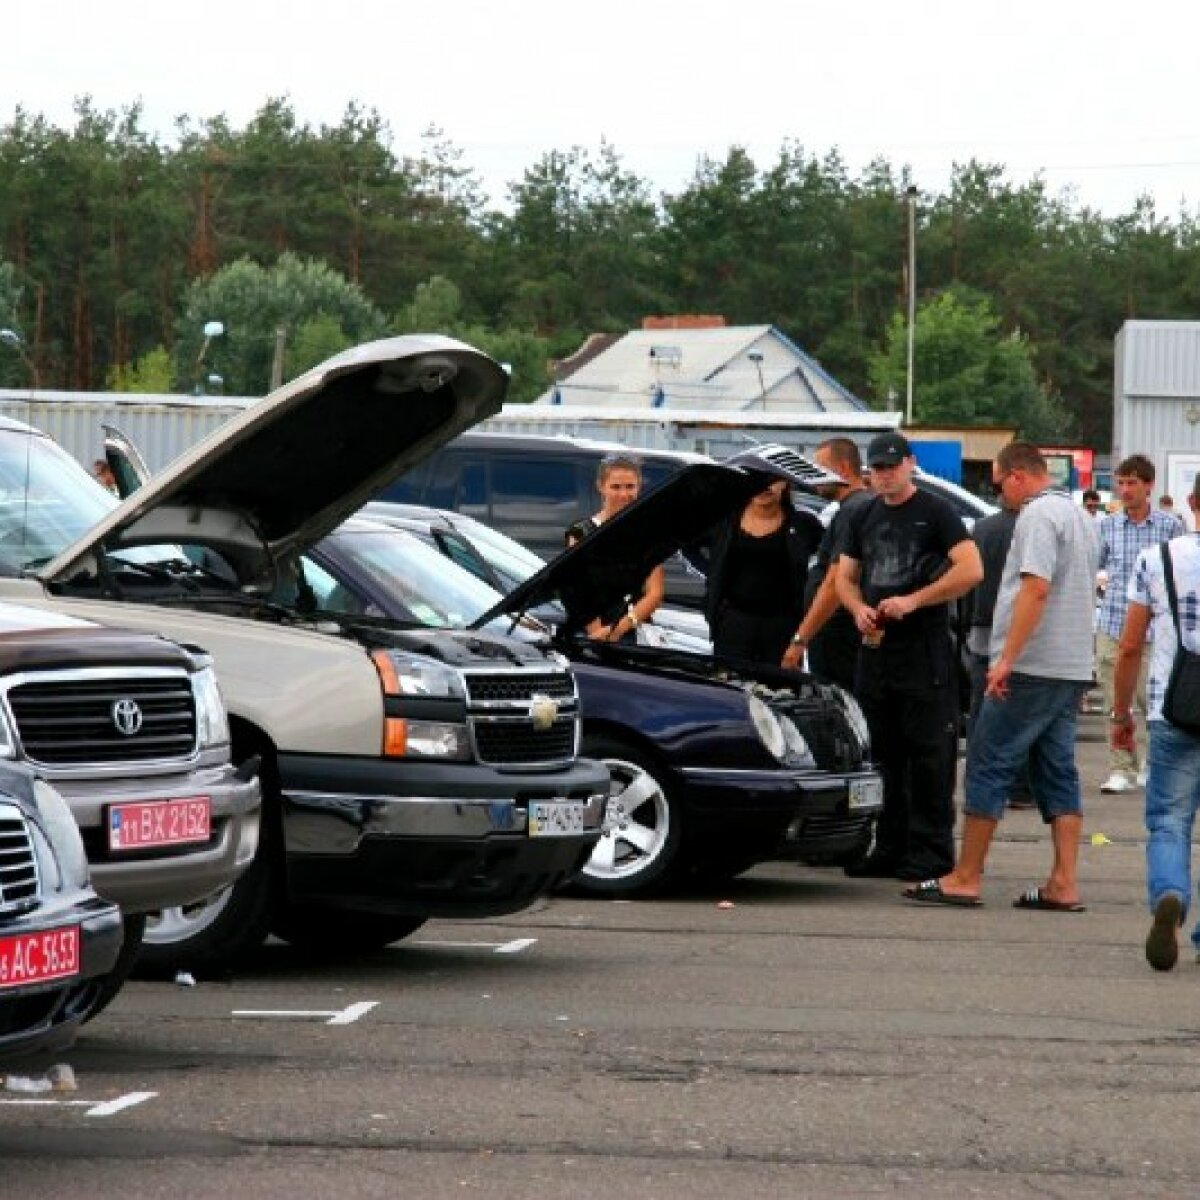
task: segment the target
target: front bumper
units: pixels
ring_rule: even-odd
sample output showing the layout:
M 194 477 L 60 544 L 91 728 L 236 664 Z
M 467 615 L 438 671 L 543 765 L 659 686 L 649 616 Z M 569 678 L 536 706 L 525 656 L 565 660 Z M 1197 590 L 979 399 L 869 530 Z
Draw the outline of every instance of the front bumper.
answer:
M 283 796 L 289 897 L 293 900 L 358 910 L 430 917 L 495 916 L 515 912 L 567 882 L 586 862 L 598 840 L 610 780 L 604 765 L 581 759 L 567 769 L 547 771 L 504 771 L 475 764 L 425 762 L 281 754 L 279 762 Z M 530 837 L 528 815 L 532 800 L 574 799 L 584 803 L 583 832 L 560 836 Z
M 257 849 L 259 832 L 260 786 L 257 779 L 242 780 L 232 765 L 199 768 L 191 773 L 133 780 L 118 777 L 111 780 L 54 778 L 53 783 L 66 799 L 80 826 L 96 891 L 128 913 L 149 912 L 196 902 L 232 884 L 251 862 Z M 186 798 L 205 794 L 211 798 L 211 836 L 206 843 L 122 852 L 109 850 L 105 818 L 109 804 Z
M 758 845 L 777 845 L 784 856 L 810 862 L 806 854 L 821 842 L 821 853 L 850 853 L 870 830 L 871 824 L 882 808 L 882 778 L 872 769 L 840 773 L 782 768 L 771 770 L 696 767 L 681 769 L 680 775 L 686 789 L 689 824 L 693 835 L 701 839 L 733 839 Z
M 30 914 L 0 923 L 0 936 L 24 935 L 68 925 L 80 926 L 80 972 L 69 979 L 0 989 L 0 1061 L 23 1054 L 58 1051 L 69 1045 L 88 1010 L 95 985 L 112 970 L 120 951 L 123 934 L 121 914 L 115 905 L 84 892 L 85 898 L 71 902 L 44 904 Z

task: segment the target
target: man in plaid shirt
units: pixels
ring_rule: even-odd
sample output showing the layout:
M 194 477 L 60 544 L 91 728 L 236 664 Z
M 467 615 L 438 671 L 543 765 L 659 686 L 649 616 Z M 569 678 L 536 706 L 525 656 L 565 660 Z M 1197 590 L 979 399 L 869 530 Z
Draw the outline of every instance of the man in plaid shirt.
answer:
M 1155 479 L 1155 466 L 1148 458 L 1137 453 L 1122 461 L 1115 472 L 1115 490 L 1123 509 L 1100 520 L 1100 570 L 1107 572 L 1106 592 L 1099 613 L 1096 639 L 1098 673 L 1110 715 L 1114 707 L 1113 684 L 1114 666 L 1128 604 L 1128 585 L 1140 552 L 1186 532 L 1180 517 L 1151 507 L 1150 499 Z M 1134 790 L 1143 780 L 1139 770 L 1136 737 L 1109 749 L 1110 773 L 1100 788 L 1103 793 L 1121 793 Z M 1147 712 L 1145 663 L 1137 678 L 1136 705 L 1144 725 Z

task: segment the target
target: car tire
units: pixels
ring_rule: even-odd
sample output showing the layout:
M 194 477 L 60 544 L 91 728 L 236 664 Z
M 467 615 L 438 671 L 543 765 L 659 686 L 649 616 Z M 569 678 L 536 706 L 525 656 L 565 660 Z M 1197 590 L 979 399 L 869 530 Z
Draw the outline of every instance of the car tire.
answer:
M 661 766 L 643 752 L 611 739 L 585 736 L 580 754 L 602 761 L 610 772 L 610 791 L 602 824 L 603 832 L 595 849 L 571 885 L 585 894 L 624 897 L 651 894 L 674 884 L 682 873 L 683 818 L 681 805 Z
M 281 907 L 272 923 L 272 932 L 296 948 L 313 955 L 325 958 L 337 958 L 379 950 L 410 935 L 425 924 L 425 918 L 390 914 L 354 912 L 314 905 L 288 904 Z
M 260 777 L 262 800 L 259 841 L 254 860 L 234 884 L 196 903 L 149 914 L 141 951 L 133 972 L 140 978 L 171 978 L 181 970 L 196 975 L 222 975 L 251 956 L 266 938 L 279 903 L 283 877 L 283 842 L 278 779 L 272 761 L 264 754 Z
M 94 982 L 95 991 L 88 997 L 86 1010 L 82 1018 L 83 1023 L 89 1022 L 107 1008 L 128 979 L 136 964 L 142 944 L 146 920 L 145 914 L 123 914 L 123 938 L 121 950 L 112 969 L 108 975 Z

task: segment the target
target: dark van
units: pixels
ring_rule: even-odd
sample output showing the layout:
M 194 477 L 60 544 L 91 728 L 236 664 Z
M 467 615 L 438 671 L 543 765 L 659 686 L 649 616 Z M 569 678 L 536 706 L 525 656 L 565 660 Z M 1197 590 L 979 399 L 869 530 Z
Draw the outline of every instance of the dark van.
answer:
M 564 532 L 570 524 L 594 513 L 600 507 L 595 478 L 603 457 L 612 453 L 629 454 L 641 463 L 645 490 L 652 489 L 689 462 L 710 461 L 706 456 L 673 451 L 629 449 L 619 444 L 562 436 L 467 433 L 459 436 L 381 492 L 378 499 L 454 510 L 498 529 L 548 560 L 564 549 Z M 703 595 L 704 580 L 687 572 L 680 562 L 667 564 L 667 593 L 671 603 L 700 607 Z

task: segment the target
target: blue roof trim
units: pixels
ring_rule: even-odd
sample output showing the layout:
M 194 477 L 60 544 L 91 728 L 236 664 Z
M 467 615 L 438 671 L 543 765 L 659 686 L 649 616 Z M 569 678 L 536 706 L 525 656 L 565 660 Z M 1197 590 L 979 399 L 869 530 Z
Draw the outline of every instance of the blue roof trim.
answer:
M 865 412 L 871 411 L 870 407 L 852 393 L 835 379 L 813 358 L 804 351 L 776 327 L 772 326 L 769 329 L 770 334 L 776 337 L 796 355 L 812 370 L 826 382 L 857 410 Z

